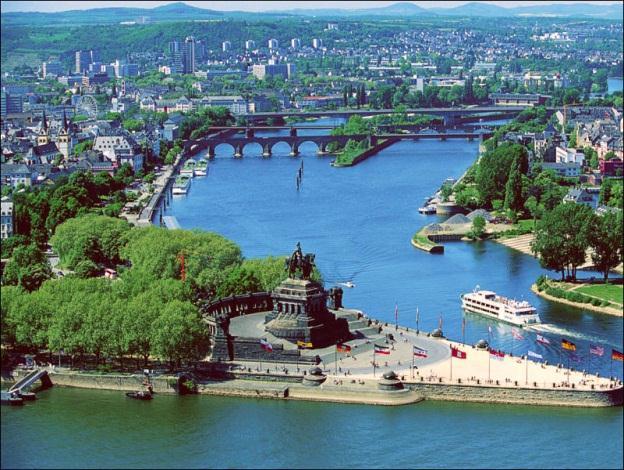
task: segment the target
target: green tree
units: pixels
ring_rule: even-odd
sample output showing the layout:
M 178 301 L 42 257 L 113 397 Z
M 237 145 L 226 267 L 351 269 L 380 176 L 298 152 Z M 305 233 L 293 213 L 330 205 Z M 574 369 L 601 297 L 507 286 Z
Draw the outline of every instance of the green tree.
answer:
M 594 216 L 592 225 L 592 229 L 588 233 L 590 246 L 592 249 L 592 260 L 597 270 L 603 273 L 605 283 L 608 279 L 609 271 L 620 263 L 622 259 L 622 242 L 624 235 L 623 228 L 622 211 L 616 213 L 608 212 L 602 216 Z
M 482 238 L 485 232 L 486 222 L 485 218 L 481 216 L 477 216 L 473 218 L 471 229 L 469 233 L 469 237 L 473 239 L 478 239 Z
M 168 303 L 162 308 L 160 316 L 153 322 L 152 329 L 153 344 L 155 354 L 168 360 L 172 370 L 175 364 L 179 365 L 183 361 L 189 361 L 202 359 L 206 352 L 206 346 L 208 342 L 206 336 L 206 329 L 201 320 L 197 309 L 189 302 L 175 300 Z
M 561 272 L 562 278 L 569 277 L 575 280 L 577 267 L 585 262 L 585 257 L 589 242 L 588 234 L 591 229 L 593 212 L 588 206 L 571 203 L 564 203 L 545 213 L 542 219 L 538 222 L 535 237 L 531 248 L 540 258 L 540 262 L 543 267 Z
M 516 214 L 522 210 L 524 206 L 522 191 L 522 176 L 520 170 L 520 157 L 516 156 L 510 169 L 509 174 L 505 188 L 505 194 L 504 205 L 505 209 L 512 211 Z
M 13 252 L 13 256 L 6 265 L 3 275 L 3 282 L 8 285 L 17 285 L 28 291 L 32 291 L 38 289 L 44 281 L 52 277 L 52 272 L 46 258 L 36 246 L 31 245 L 17 247 Z

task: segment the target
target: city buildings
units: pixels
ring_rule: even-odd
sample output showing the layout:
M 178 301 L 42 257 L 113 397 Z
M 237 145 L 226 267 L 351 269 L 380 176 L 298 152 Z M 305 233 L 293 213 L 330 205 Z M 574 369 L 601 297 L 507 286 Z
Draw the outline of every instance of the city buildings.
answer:
M 269 39 L 268 42 L 268 48 L 271 50 L 275 50 L 279 48 L 279 43 L 277 39 Z
M 4 240 L 5 239 L 12 236 L 14 232 L 13 215 L 13 203 L 9 197 L 7 196 L 1 198 L 0 205 L 0 239 Z

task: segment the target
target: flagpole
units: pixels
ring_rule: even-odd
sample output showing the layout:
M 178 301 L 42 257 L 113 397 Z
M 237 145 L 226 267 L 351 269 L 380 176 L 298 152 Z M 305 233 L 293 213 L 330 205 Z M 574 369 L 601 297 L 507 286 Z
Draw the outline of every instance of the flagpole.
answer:
M 412 350 L 412 378 L 414 378 L 414 350 Z
M 462 318 L 462 342 L 464 346 L 465 344 L 465 318 L 466 317 Z
M 337 363 L 337 344 L 335 347 L 335 374 L 337 377 L 337 366 L 338 368 Z
M 491 327 L 489 325 L 488 327 L 488 383 L 491 379 L 491 364 L 490 366 L 491 358 L 491 352 L 490 352 L 492 347 L 491 344 L 491 335 L 490 331 Z
M 525 384 L 528 385 L 528 354 L 527 352 L 526 361 L 525 360 L 526 364 L 525 380 Z
M 419 332 L 419 310 L 417 306 L 416 317 L 416 333 L 418 336 Z
M 395 331 L 398 331 L 398 303 L 395 303 Z
M 373 372 L 375 378 L 376 367 L 375 358 L 376 351 L 374 346 L 373 351 Z
M 452 382 L 452 363 L 453 353 L 451 350 L 450 365 L 450 382 Z

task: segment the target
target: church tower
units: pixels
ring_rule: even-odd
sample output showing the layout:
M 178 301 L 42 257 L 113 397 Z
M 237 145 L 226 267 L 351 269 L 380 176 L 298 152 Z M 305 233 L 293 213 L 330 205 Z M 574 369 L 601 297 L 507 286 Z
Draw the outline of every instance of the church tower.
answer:
M 71 137 L 69 133 L 69 127 L 66 116 L 65 109 L 63 112 L 63 124 L 57 135 L 57 146 L 60 152 L 64 157 L 65 159 L 69 159 L 72 150 Z
M 37 144 L 38 146 L 45 145 L 50 142 L 49 136 L 49 132 L 45 113 L 44 109 L 43 114 L 41 128 L 40 127 L 39 133 L 37 137 Z

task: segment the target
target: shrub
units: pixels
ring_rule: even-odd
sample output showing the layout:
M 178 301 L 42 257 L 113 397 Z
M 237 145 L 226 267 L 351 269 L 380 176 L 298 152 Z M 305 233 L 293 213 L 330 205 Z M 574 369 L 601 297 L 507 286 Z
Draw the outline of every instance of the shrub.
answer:
M 601 301 L 598 299 L 592 299 L 591 302 L 592 305 L 595 306 L 599 306 L 601 305 Z

